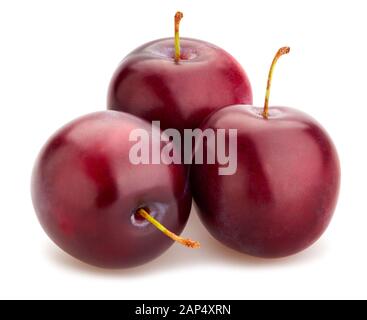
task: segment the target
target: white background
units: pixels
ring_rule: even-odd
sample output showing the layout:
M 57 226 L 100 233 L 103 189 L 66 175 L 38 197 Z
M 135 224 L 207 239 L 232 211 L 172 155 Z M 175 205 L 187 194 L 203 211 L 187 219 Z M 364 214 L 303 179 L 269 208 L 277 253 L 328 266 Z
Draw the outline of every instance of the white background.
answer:
M 63 298 L 176 299 L 314 298 L 367 298 L 367 257 L 366 158 L 367 118 L 366 91 L 367 86 L 366 1 L 196 1 L 192 0 L 142 1 L 98 1 L 88 0 L 70 1 L 13 0 L 0 2 L 0 151 L 0 298 Z M 132 270 L 108 271 L 87 266 L 66 255 L 48 239 L 36 219 L 30 197 L 30 175 L 35 157 L 48 136 L 65 123 L 83 114 L 105 108 L 107 87 L 112 73 L 121 59 L 137 46 L 150 40 L 172 35 L 174 13 L 178 8 L 186 14 L 182 22 L 181 35 L 210 41 L 226 49 L 242 63 L 252 82 L 255 104 L 263 104 L 267 72 L 273 55 L 280 46 L 289 45 L 292 49 L 291 54 L 281 58 L 275 71 L 270 104 L 293 106 L 309 113 L 321 122 L 333 138 L 340 155 L 342 167 L 342 188 L 335 216 L 328 230 L 317 244 L 300 254 L 286 259 L 264 261 L 235 253 L 212 240 L 193 213 L 184 234 L 201 241 L 202 249 L 195 252 L 175 245 L 160 258 L 144 266 Z

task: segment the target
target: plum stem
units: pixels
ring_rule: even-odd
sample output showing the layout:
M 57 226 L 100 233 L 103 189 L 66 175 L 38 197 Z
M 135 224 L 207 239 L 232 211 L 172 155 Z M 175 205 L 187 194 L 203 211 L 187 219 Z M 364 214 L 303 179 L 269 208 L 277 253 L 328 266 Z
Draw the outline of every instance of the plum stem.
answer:
M 180 38 L 179 31 L 180 23 L 183 17 L 183 13 L 179 11 L 175 13 L 174 20 L 174 24 L 175 42 L 175 62 L 179 62 L 180 61 L 181 53 L 180 42 Z
M 264 108 L 262 114 L 262 116 L 266 119 L 268 119 L 269 113 L 269 104 L 270 90 L 272 81 L 273 73 L 275 66 L 278 60 L 282 55 L 287 54 L 290 52 L 290 47 L 281 47 L 277 52 L 273 60 L 269 71 L 266 91 Z
M 170 231 L 150 215 L 144 208 L 141 208 L 137 210 L 138 215 L 139 214 L 145 219 L 153 225 L 159 230 L 167 236 L 173 240 L 187 247 L 197 249 L 195 248 L 200 248 L 200 243 L 196 241 L 194 241 L 190 239 L 186 239 L 179 236 Z

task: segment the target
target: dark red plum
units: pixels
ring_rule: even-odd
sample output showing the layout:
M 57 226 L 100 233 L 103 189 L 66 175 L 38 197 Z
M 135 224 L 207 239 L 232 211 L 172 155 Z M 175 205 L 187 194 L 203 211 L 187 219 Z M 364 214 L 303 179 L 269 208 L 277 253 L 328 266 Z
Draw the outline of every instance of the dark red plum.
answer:
M 135 142 L 129 142 L 129 135 L 133 129 L 142 129 L 152 135 L 152 125 L 143 120 L 123 112 L 106 111 L 87 115 L 68 124 L 51 137 L 41 151 L 34 168 L 32 183 L 32 198 L 39 221 L 49 236 L 58 246 L 71 255 L 87 263 L 101 267 L 114 268 L 133 267 L 147 262 L 157 257 L 170 247 L 174 242 L 141 216 L 140 212 L 149 213 L 153 220 L 157 221 L 175 233 L 181 233 L 189 216 L 191 205 L 191 195 L 188 185 L 187 170 L 184 165 L 174 164 L 130 164 L 129 151 Z
M 157 40 L 143 45 L 129 54 L 121 63 L 115 72 L 110 83 L 108 95 L 108 109 L 127 112 L 150 121 L 157 120 L 161 121 L 161 129 L 173 128 L 181 130 L 197 128 L 209 114 L 225 106 L 242 103 L 247 104 L 252 104 L 252 92 L 249 80 L 245 72 L 238 62 L 228 53 L 215 45 L 199 40 L 183 38 L 179 40 L 178 31 L 178 26 L 176 23 L 176 38 L 169 38 Z
M 337 153 L 332 140 L 319 123 L 306 114 L 291 108 L 281 107 L 268 107 L 270 84 L 269 80 L 265 109 L 244 105 L 237 105 L 224 108 L 211 115 L 202 125 L 201 129 L 237 129 L 237 145 L 238 151 L 237 170 L 234 175 L 222 176 L 218 175 L 219 164 L 209 165 L 193 165 L 191 172 L 191 183 L 193 195 L 199 209 L 200 218 L 212 235 L 222 243 L 238 251 L 255 256 L 269 258 L 277 258 L 294 254 L 310 246 L 320 237 L 327 227 L 332 217 L 337 201 L 340 182 L 340 167 Z M 274 59 L 269 76 L 270 81 L 275 63 L 281 54 L 290 52 L 288 48 L 282 48 Z

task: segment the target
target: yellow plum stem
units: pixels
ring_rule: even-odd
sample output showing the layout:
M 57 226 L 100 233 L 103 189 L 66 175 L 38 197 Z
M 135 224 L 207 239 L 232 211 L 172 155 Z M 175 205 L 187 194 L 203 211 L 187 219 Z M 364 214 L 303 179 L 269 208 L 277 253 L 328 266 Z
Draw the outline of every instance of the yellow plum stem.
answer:
M 139 214 L 145 219 L 153 225 L 159 230 L 167 236 L 173 240 L 187 247 L 197 249 L 195 248 L 200 248 L 200 243 L 196 241 L 194 241 L 190 239 L 186 239 L 179 236 L 170 231 L 150 215 L 145 209 L 141 208 L 136 212 Z
M 180 60 L 181 55 L 180 40 L 179 30 L 180 22 L 181 21 L 183 17 L 183 13 L 178 11 L 178 13 L 177 11 L 174 18 L 174 22 L 175 44 L 175 62 L 179 62 Z
M 282 55 L 287 54 L 291 51 L 289 47 L 281 47 L 277 52 L 273 60 L 269 71 L 266 90 L 265 101 L 263 112 L 262 114 L 265 119 L 267 119 L 269 115 L 269 104 L 270 90 L 272 81 L 273 73 L 275 66 L 278 60 Z

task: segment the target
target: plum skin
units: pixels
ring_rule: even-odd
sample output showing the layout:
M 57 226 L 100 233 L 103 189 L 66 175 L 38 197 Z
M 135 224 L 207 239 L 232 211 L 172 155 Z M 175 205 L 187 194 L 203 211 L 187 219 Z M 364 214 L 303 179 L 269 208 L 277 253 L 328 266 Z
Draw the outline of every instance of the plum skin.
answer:
M 107 103 L 108 109 L 130 113 L 142 118 L 150 122 L 157 120 L 161 121 L 161 129 L 173 128 L 180 130 L 198 128 L 203 120 L 211 113 L 223 107 L 234 104 L 252 104 L 252 90 L 248 77 L 239 63 L 226 51 L 210 43 L 201 40 L 186 38 L 181 38 L 180 42 L 181 48 L 181 60 L 177 63 L 174 59 L 174 38 L 165 38 L 146 43 L 133 51 L 124 58 L 114 73 L 109 85 Z
M 133 142 L 129 142 L 129 133 L 136 128 L 152 131 L 151 124 L 132 115 L 113 111 L 105 111 L 90 114 L 74 120 L 62 128 L 51 137 L 40 152 L 35 164 L 32 177 L 32 198 L 35 210 L 41 225 L 52 240 L 63 250 L 78 259 L 92 265 L 107 268 L 125 268 L 138 266 L 159 256 L 171 246 L 174 242 L 145 220 L 135 218 L 137 208 L 144 207 L 150 210 L 152 215 L 174 233 L 180 234 L 184 228 L 189 216 L 192 198 L 188 184 L 187 168 L 183 165 L 175 164 L 134 165 L 130 163 L 128 155 Z
M 235 175 L 225 176 L 218 176 L 218 163 L 211 165 L 194 164 L 191 169 L 191 187 L 201 220 L 214 238 L 231 248 L 250 255 L 265 258 L 280 258 L 300 252 L 314 243 L 322 234 L 329 224 L 336 206 L 340 184 L 340 163 L 334 144 L 322 126 L 309 116 L 292 108 L 280 107 L 270 107 L 269 120 L 262 117 L 262 109 L 250 106 L 237 105 L 224 108 L 211 115 L 201 126 L 203 131 L 207 128 L 218 129 L 238 129 L 238 167 Z

